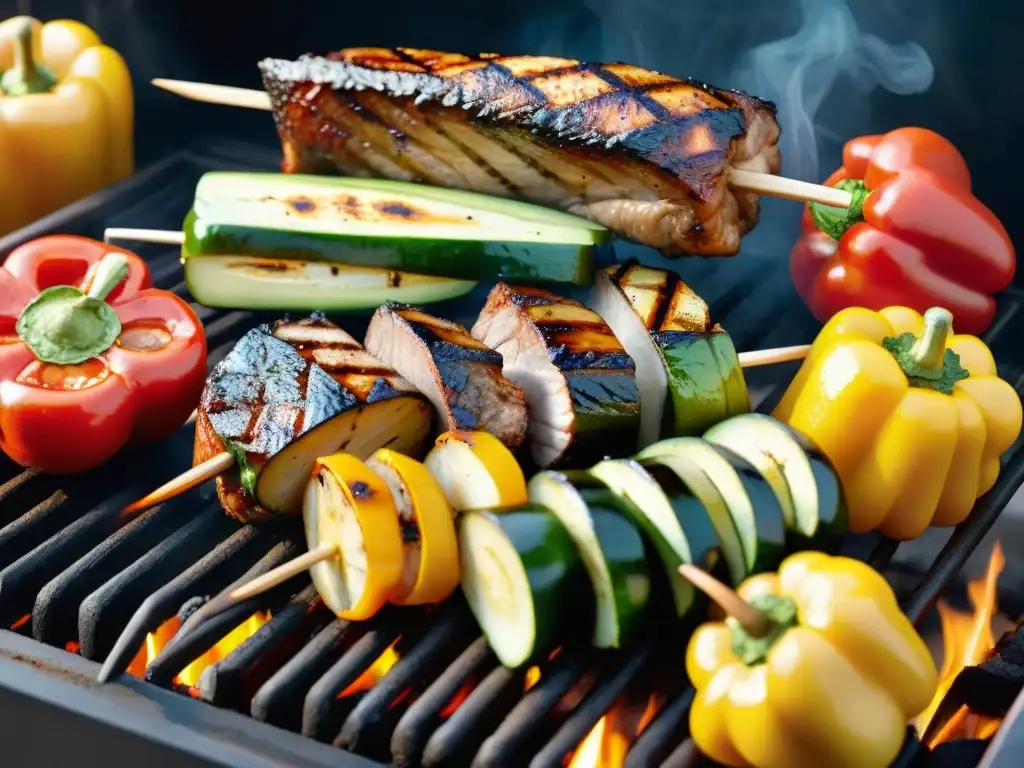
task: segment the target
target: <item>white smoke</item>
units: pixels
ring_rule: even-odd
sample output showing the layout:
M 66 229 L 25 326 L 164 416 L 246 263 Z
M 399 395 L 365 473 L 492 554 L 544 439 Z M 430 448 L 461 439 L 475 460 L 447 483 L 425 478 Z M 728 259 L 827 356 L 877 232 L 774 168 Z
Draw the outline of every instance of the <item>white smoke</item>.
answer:
M 729 84 L 775 102 L 783 132 L 781 144 L 785 175 L 810 181 L 819 181 L 818 112 L 842 76 L 847 78 L 864 95 L 879 87 L 898 95 L 918 94 L 928 90 L 934 79 L 934 67 L 925 49 L 913 42 L 891 44 L 861 31 L 844 0 L 800 0 L 803 17 L 801 27 L 794 35 L 757 46 L 742 57 L 734 70 Z

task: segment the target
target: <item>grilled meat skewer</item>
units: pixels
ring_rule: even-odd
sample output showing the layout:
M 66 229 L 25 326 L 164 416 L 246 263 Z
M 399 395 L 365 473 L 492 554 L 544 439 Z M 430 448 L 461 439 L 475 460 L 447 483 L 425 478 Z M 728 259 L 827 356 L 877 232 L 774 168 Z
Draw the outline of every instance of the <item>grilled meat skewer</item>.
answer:
M 522 388 L 530 410 L 529 437 L 532 455 L 539 468 L 568 464 L 582 465 L 617 452 L 622 445 L 636 445 L 640 426 L 640 404 L 634 363 L 610 328 L 597 313 L 575 301 L 538 289 L 498 283 L 492 291 L 471 332 L 474 337 L 502 355 L 505 378 Z
M 367 350 L 407 379 L 432 402 L 439 417 L 440 431 L 459 430 L 486 431 L 514 450 L 524 442 L 528 422 L 527 405 L 522 391 L 502 376 L 502 356 L 472 337 L 461 325 L 432 316 L 420 310 L 403 304 L 387 303 L 379 308 L 370 320 L 365 339 Z
M 407 48 L 351 48 L 324 56 L 305 56 L 297 60 L 267 59 L 259 63 L 283 146 L 285 172 L 376 176 L 525 199 L 572 212 L 607 226 L 621 236 L 654 247 L 664 254 L 735 255 L 742 236 L 757 223 L 759 195 L 727 186 L 729 169 L 775 174 L 779 170 L 778 127 L 773 104 L 738 91 L 726 90 L 625 64 L 599 64 L 542 56 L 465 55 Z
M 257 522 L 275 514 L 298 513 L 306 481 L 317 457 L 344 450 L 365 459 L 382 446 L 417 455 L 429 436 L 431 417 L 429 403 L 402 377 L 368 353 L 344 330 L 325 320 L 315 317 L 293 322 L 283 321 L 258 327 L 247 333 L 211 373 L 198 410 L 193 463 L 198 465 L 227 450 L 235 457 L 235 468 L 217 476 L 217 495 L 227 515 L 245 522 Z

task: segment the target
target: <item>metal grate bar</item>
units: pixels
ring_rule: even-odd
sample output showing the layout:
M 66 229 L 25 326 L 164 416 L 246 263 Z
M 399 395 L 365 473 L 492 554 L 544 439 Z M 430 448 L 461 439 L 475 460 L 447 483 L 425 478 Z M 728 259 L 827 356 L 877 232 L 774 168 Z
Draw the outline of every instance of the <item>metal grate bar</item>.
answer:
M 312 635 L 327 624 L 332 614 L 324 606 L 315 588 L 311 584 L 296 595 L 254 634 L 245 641 L 220 662 L 205 669 L 201 675 L 199 683 L 200 699 L 216 705 L 232 707 L 247 712 L 253 695 Z
M 359 678 L 399 637 L 402 624 L 401 617 L 396 610 L 383 612 L 359 629 L 366 629 L 353 645 L 308 691 L 303 701 L 301 733 L 319 741 L 330 742 L 338 734 L 352 703 L 338 698 L 340 694 L 355 683 Z
M 165 584 L 171 574 L 186 569 L 200 558 L 202 552 L 216 547 L 233 532 L 234 526 L 219 509 L 207 509 L 126 568 L 109 576 L 106 582 L 86 597 L 79 610 L 79 637 L 81 656 L 95 660 L 105 657 L 113 647 L 126 621 L 151 593 Z M 124 546 L 102 561 L 103 572 L 115 568 L 132 555 Z M 79 573 L 68 583 L 88 589 L 93 580 Z M 60 578 L 64 580 L 71 571 L 66 571 Z
M 490 673 L 497 668 L 498 663 L 485 638 L 479 637 L 421 694 L 400 719 L 392 735 L 390 747 L 393 768 L 412 768 L 422 765 L 424 748 L 431 737 L 448 716 L 448 708 L 455 704 L 459 705 L 456 713 L 471 705 L 467 698 L 459 702 L 463 691 L 471 691 Z
M 593 666 L 593 653 L 587 649 L 569 649 L 563 651 L 543 669 L 539 680 L 521 699 L 495 731 L 483 742 L 473 762 L 474 768 L 492 768 L 521 766 L 527 755 L 532 754 L 541 738 L 550 735 L 547 730 L 553 731 L 558 722 L 575 701 L 571 702 L 569 707 L 561 707 L 574 692 L 580 698 L 594 681 Z
M 253 697 L 251 704 L 251 714 L 256 719 L 295 731 L 301 730 L 303 701 L 311 686 L 327 672 L 335 661 L 351 644 L 353 632 L 351 623 L 336 618 L 317 634 L 260 687 Z
M 345 719 L 334 742 L 336 746 L 371 757 L 387 760 L 391 732 L 404 711 L 400 704 L 406 705 L 427 687 L 432 680 L 464 649 L 474 630 L 474 621 L 460 599 L 452 600 L 432 611 L 430 622 L 406 620 L 407 631 L 397 643 L 398 661 L 386 676 L 365 693 Z
M 234 605 L 188 632 L 181 631 L 164 647 L 159 655 L 147 666 L 146 677 L 150 682 L 167 686 L 188 665 L 208 650 L 235 627 L 262 607 L 276 605 L 286 600 L 295 592 L 303 577 L 299 576 L 274 588 L 264 594 Z M 293 539 L 286 539 L 275 544 L 239 580 L 246 581 L 263 574 L 298 555 L 301 551 L 300 545 Z

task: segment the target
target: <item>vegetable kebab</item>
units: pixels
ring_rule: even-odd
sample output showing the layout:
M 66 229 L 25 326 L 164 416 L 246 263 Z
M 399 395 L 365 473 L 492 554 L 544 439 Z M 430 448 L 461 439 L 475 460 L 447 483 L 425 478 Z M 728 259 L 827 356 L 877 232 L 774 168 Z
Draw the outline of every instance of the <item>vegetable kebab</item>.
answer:
M 673 273 L 643 269 L 645 278 L 656 282 L 637 306 L 620 297 L 613 310 L 619 324 L 625 312 L 651 317 L 651 305 L 685 306 L 686 318 L 673 309 L 660 326 L 670 329 L 640 340 L 627 323 L 631 348 L 643 350 L 643 367 L 634 371 L 633 361 L 600 316 L 579 303 L 539 289 L 497 284 L 470 334 L 464 327 L 407 305 L 388 303 L 378 309 L 368 327 L 365 350 L 343 330 L 317 316 L 295 322 L 281 322 L 249 331 L 211 374 L 198 411 L 193 468 L 128 507 L 130 513 L 159 503 L 216 476 L 219 496 L 229 514 L 245 522 L 298 511 L 301 481 L 293 479 L 296 467 L 311 467 L 316 456 L 344 445 L 362 458 L 393 439 L 414 455 L 412 445 L 426 438 L 432 421 L 442 430 L 480 430 L 492 433 L 513 449 L 527 443 L 538 466 L 577 466 L 608 451 L 607 429 L 625 439 L 610 451 L 624 452 L 663 436 L 698 435 L 704 426 L 750 408 L 741 368 L 801 358 L 806 348 L 793 347 L 736 354 L 728 335 L 709 320 L 706 305 Z M 671 380 L 674 417 L 662 418 L 658 390 Z M 657 417 L 643 434 L 642 392 Z
M 845 499 L 834 470 L 809 441 L 767 416 L 746 413 L 718 425 L 723 442 L 738 445 L 751 462 L 715 441 L 692 438 L 661 441 L 632 459 L 607 459 L 586 470 L 542 471 L 527 482 L 512 452 L 488 433 L 458 431 L 442 434 L 422 464 L 391 449 L 380 449 L 364 462 L 346 452 L 318 458 L 302 504 L 309 553 L 211 601 L 205 609 L 213 612 L 260 593 L 308 569 L 326 605 L 343 618 L 363 621 L 389 603 L 404 605 L 439 602 L 460 583 L 473 614 L 502 664 L 514 668 L 545 657 L 561 643 L 585 641 L 600 649 L 630 645 L 653 610 L 679 619 L 698 617 L 705 606 L 678 567 L 696 564 L 739 584 L 750 575 L 775 568 L 790 549 L 805 545 L 828 550 L 845 527 Z

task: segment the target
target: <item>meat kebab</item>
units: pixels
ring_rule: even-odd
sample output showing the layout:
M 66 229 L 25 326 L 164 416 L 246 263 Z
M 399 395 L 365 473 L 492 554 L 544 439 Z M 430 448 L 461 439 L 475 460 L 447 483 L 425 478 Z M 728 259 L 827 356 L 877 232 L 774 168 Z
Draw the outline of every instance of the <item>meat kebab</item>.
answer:
M 737 252 L 741 237 L 758 222 L 759 195 L 728 186 L 730 169 L 771 175 L 779 171 L 778 129 L 774 105 L 762 99 L 626 64 L 599 64 L 546 56 L 467 55 L 409 48 L 350 48 L 323 56 L 306 55 L 294 61 L 268 58 L 259 64 L 283 146 L 285 172 L 379 177 L 520 198 L 568 211 L 606 226 L 621 236 L 653 247 L 665 254 L 733 255 Z

